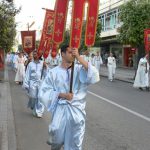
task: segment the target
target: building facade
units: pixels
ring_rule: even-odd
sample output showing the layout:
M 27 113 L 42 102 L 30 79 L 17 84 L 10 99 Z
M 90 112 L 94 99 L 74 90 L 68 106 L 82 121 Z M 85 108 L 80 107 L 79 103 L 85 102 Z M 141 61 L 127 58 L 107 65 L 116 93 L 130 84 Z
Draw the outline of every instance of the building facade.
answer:
M 101 45 L 100 43 L 101 53 L 102 54 L 104 61 L 105 61 L 108 56 L 109 52 L 113 52 L 116 57 L 118 66 L 133 67 L 134 67 L 134 63 L 136 65 L 137 62 L 136 61 L 137 54 L 136 49 L 133 48 L 129 45 L 121 45 L 117 39 L 117 35 L 119 34 L 117 30 L 122 24 L 122 23 L 119 18 L 120 12 L 120 6 L 129 0 L 101 0 L 100 3 L 100 14 L 99 18 L 101 22 L 102 26 L 101 39 Z

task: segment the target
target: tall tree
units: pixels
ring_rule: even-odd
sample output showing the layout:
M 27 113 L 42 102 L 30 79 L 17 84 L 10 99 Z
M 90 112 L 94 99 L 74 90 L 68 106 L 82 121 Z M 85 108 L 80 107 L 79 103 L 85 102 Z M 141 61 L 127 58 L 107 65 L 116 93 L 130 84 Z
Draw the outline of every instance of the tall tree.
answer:
M 144 53 L 144 29 L 149 28 L 150 28 L 150 0 L 131 0 L 122 5 L 121 8 L 120 19 L 123 23 L 122 25 L 118 30 L 120 34 L 119 33 L 118 39 L 119 39 L 121 43 L 125 44 L 129 44 L 132 46 L 139 48 L 139 53 Z M 142 48 L 143 46 L 142 50 L 140 47 L 141 47 L 141 45 L 143 45 Z
M 2 49 L 6 51 L 9 51 L 12 47 L 14 43 L 14 41 L 16 34 L 16 29 L 15 16 L 18 12 L 19 14 L 20 9 L 16 9 L 13 3 L 11 1 L 10 3 L 6 1 L 2 0 L 4 1 L 0 1 L 0 49 Z
M 101 23 L 98 19 L 97 29 L 95 41 L 95 45 L 93 46 L 99 47 L 100 45 L 100 38 L 101 40 L 100 36 L 102 27 L 101 24 Z
M 64 40 L 62 44 L 59 46 L 62 47 L 64 45 L 69 45 L 70 39 L 70 31 L 71 30 L 67 29 L 64 34 Z

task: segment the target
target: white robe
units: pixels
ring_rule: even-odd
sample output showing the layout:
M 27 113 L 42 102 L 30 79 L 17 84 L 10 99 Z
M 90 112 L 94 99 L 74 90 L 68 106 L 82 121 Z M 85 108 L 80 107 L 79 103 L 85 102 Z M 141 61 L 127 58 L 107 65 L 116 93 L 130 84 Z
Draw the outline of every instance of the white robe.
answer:
M 108 78 L 109 80 L 113 80 L 114 78 L 115 73 L 116 69 L 116 61 L 114 57 L 108 57 L 107 68 L 108 66 Z
M 142 87 L 149 87 L 149 64 L 146 58 L 141 58 L 139 62 L 137 71 L 133 87 L 137 88 Z M 147 68 L 147 73 L 146 70 L 146 66 Z
M 7 54 L 6 59 L 7 64 L 10 64 L 10 59 L 11 55 L 9 54 Z
M 36 113 L 37 116 L 42 116 L 42 115 L 44 111 L 44 105 L 39 101 L 38 96 L 39 88 L 41 84 L 42 81 L 41 76 L 42 71 L 43 67 L 43 61 L 36 62 L 34 61 L 32 62 L 30 62 L 27 68 L 24 81 L 23 84 L 23 88 L 26 89 L 29 97 L 28 107 L 32 109 L 34 113 Z M 43 75 L 44 78 L 44 73 Z M 47 72 L 43 72 L 45 73 Z
M 59 98 L 58 99 L 59 93 L 68 93 L 69 91 L 70 77 L 71 73 L 71 69 L 68 70 L 63 68 L 60 66 L 58 66 L 50 70 L 41 86 L 39 93 L 39 97 L 41 101 L 47 108 L 52 114 L 52 121 L 49 127 L 49 131 L 50 137 L 49 142 L 51 145 L 53 150 L 60 150 L 63 144 L 64 146 L 64 150 L 81 150 L 82 148 L 82 143 L 84 135 L 85 129 L 85 114 L 86 116 L 85 110 L 86 100 L 85 98 L 87 94 L 87 86 L 92 83 L 95 83 L 99 81 L 99 76 L 98 72 L 94 66 L 92 66 L 89 62 L 88 71 L 87 71 L 80 65 L 75 65 L 74 72 L 73 91 L 74 95 L 73 96 L 73 100 L 69 102 L 65 99 Z
M 17 69 L 17 65 L 19 64 L 18 61 L 19 56 L 15 54 L 13 60 L 13 65 L 14 69 Z M 24 61 L 25 63 L 25 58 Z M 22 59 L 23 59 L 23 58 L 22 57 Z
M 100 65 L 104 63 L 103 62 L 101 56 L 100 55 L 98 56 L 94 56 L 93 60 L 94 59 L 93 61 L 95 62 L 93 62 L 95 67 L 96 67 L 100 74 Z
M 25 65 L 24 67 L 25 60 L 22 56 L 22 58 L 18 57 L 17 59 L 16 57 L 16 62 L 14 63 L 17 70 L 15 78 L 16 83 L 17 82 L 23 82 L 23 81 L 25 74 Z

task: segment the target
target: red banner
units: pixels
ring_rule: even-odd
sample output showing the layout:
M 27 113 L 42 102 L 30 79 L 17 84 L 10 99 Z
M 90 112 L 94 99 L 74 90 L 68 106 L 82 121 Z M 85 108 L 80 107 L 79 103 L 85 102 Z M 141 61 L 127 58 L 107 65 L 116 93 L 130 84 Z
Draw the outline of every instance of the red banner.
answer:
M 55 43 L 59 45 L 60 44 L 63 42 L 64 32 L 65 32 L 66 18 L 68 10 L 68 4 L 69 0 L 56 0 L 55 11 L 55 17 L 54 28 L 54 32 L 53 39 Z
M 48 56 L 50 52 L 50 49 L 52 49 L 52 44 L 53 46 L 52 42 L 53 43 L 51 39 L 47 39 L 45 43 L 44 50 L 43 58 L 44 56 L 45 60 Z
M 23 49 L 27 54 L 28 52 L 28 54 L 34 50 L 35 50 L 35 46 L 36 36 L 36 31 L 21 31 L 22 43 Z
M 95 41 L 95 38 L 97 26 L 98 17 L 99 5 L 99 0 L 87 0 L 88 4 L 88 8 L 87 19 L 86 26 L 85 41 L 85 45 L 89 47 L 94 45 Z
M 53 35 L 54 19 L 54 10 L 50 10 L 46 9 L 46 13 L 44 22 L 43 27 L 42 35 L 41 38 L 38 50 L 38 55 L 41 56 L 41 54 L 45 53 L 44 54 L 44 58 L 47 58 L 50 50 L 50 43 L 52 40 Z
M 4 50 L 0 49 L 0 70 L 3 70 L 4 68 L 4 59 L 5 61 L 4 56 Z
M 144 32 L 144 39 L 145 45 L 145 49 L 147 52 L 150 51 L 150 29 L 145 29 Z
M 70 46 L 74 48 L 79 48 L 80 44 L 80 42 L 82 30 L 83 17 L 84 13 L 84 6 L 85 0 L 74 0 L 73 3 L 73 9 L 72 18 L 71 33 Z

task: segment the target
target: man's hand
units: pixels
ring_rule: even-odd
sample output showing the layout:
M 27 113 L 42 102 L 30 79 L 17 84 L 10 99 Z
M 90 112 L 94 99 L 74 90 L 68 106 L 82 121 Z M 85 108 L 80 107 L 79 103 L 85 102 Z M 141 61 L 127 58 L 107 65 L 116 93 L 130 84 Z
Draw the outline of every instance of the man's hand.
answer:
M 66 93 L 65 98 L 69 101 L 71 101 L 73 98 L 73 93 Z
M 86 62 L 82 57 L 81 58 L 79 54 L 78 49 L 74 48 L 72 50 L 72 54 L 79 62 L 79 63 L 83 65 L 86 70 L 88 70 L 88 62 Z
M 78 59 L 80 56 L 77 48 L 73 48 L 72 51 L 72 55 L 76 58 Z
M 73 98 L 73 93 L 60 93 L 59 96 L 59 98 L 63 98 L 69 101 L 71 101 Z

